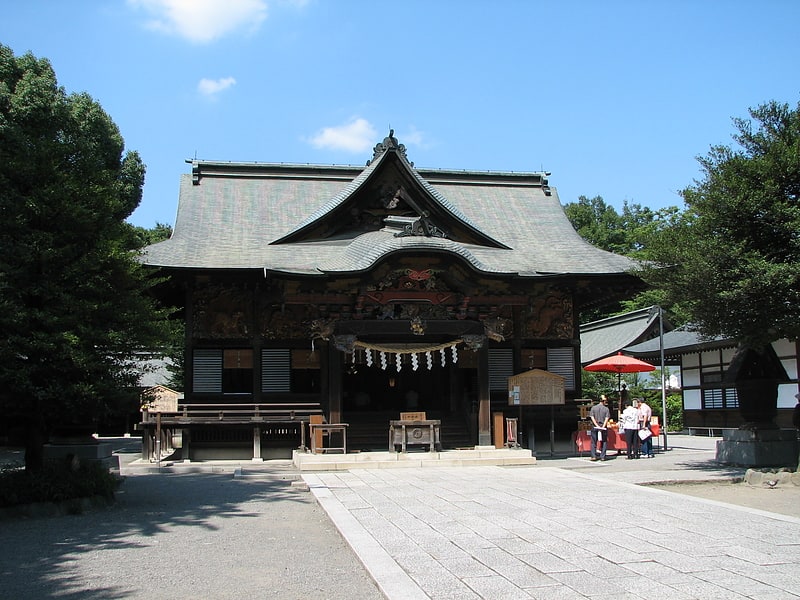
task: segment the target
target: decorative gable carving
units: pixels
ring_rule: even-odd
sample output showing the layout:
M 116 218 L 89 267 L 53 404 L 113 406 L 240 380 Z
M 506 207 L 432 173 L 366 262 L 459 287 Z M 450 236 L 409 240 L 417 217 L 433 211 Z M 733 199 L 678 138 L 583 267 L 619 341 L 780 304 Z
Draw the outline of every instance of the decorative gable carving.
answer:
M 286 236 L 272 243 L 281 244 L 319 241 L 331 239 L 343 240 L 354 239 L 368 232 L 387 231 L 396 237 L 417 236 L 446 238 L 459 243 L 505 248 L 503 244 L 488 236 L 471 223 L 421 178 L 407 159 L 405 147 L 396 140 L 393 130 L 383 141 L 375 146 L 373 158 L 367 164 L 367 169 L 311 219 Z
M 394 136 L 394 130 L 390 129 L 389 135 L 380 143 L 376 144 L 373 151 L 373 158 L 365 164 L 368 166 L 377 158 L 391 148 L 396 150 L 400 154 L 407 160 L 406 149 L 404 145 L 399 143 L 397 139 Z M 411 162 L 408 162 L 412 167 L 415 165 Z

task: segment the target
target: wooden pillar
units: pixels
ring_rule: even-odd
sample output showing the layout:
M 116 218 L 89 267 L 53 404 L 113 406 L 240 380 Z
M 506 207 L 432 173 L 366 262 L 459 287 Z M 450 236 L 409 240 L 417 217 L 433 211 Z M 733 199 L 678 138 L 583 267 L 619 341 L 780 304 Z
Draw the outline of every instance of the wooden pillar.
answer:
M 340 354 L 333 343 L 328 343 L 328 395 L 329 417 L 330 423 L 341 423 L 342 415 L 342 362 Z
M 478 350 L 478 356 L 478 446 L 492 446 L 491 426 L 489 376 L 489 360 L 488 341 Z
M 460 373 L 461 369 L 458 368 L 457 365 L 452 365 L 448 368 L 450 369 L 449 386 L 449 397 L 450 395 L 449 409 L 451 413 L 463 412 L 463 409 L 461 405 L 462 383 Z
M 330 369 L 330 358 L 329 343 L 320 341 L 316 343 L 315 352 L 318 353 L 320 364 L 320 380 L 319 401 L 323 414 L 327 415 L 329 411 Z
M 194 321 L 195 317 L 193 307 L 193 293 L 191 284 L 186 291 L 184 303 L 185 309 L 184 354 L 184 371 L 183 375 L 184 393 L 184 402 L 189 403 L 193 401 L 193 376 L 194 372 L 193 335 Z
M 188 427 L 182 429 L 182 456 L 183 462 L 190 462 L 191 457 L 190 453 L 190 449 L 191 443 L 190 429 Z
M 504 447 L 505 442 L 504 438 L 505 434 L 504 420 L 505 421 L 503 412 L 493 412 L 493 422 L 494 444 L 495 448 L 500 449 Z
M 323 432 L 318 429 L 313 433 L 313 442 L 311 439 L 312 435 L 310 432 L 309 439 L 309 444 L 312 448 L 319 449 L 323 448 Z M 322 415 L 310 415 L 310 424 L 323 424 L 323 419 Z
M 258 425 L 253 428 L 253 461 L 262 461 L 261 450 L 261 429 Z

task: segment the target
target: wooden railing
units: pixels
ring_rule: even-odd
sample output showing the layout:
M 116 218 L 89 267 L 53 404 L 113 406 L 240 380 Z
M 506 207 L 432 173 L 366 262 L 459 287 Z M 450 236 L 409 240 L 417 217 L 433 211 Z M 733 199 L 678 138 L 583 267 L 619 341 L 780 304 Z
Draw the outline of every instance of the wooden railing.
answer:
M 295 422 L 299 421 L 306 422 L 310 420 L 311 415 L 322 415 L 323 411 L 319 403 L 242 403 L 238 404 L 226 403 L 215 404 L 203 403 L 178 404 L 178 411 L 154 413 L 143 411 L 142 423 L 153 423 L 159 414 L 161 424 L 209 424 L 230 423 Z

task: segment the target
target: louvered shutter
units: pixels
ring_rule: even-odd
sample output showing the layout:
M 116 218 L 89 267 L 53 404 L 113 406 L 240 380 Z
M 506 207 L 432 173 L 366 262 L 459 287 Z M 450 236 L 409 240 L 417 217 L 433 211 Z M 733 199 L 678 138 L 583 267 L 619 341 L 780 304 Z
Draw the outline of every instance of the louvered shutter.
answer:
M 222 393 L 222 378 L 223 354 L 221 349 L 196 349 L 193 353 L 193 391 L 199 393 Z
M 506 391 L 508 385 L 507 381 L 509 377 L 513 375 L 513 349 L 500 348 L 498 349 L 489 349 L 489 386 L 490 390 L 501 390 Z
M 565 378 L 565 390 L 575 390 L 575 384 L 574 351 L 570 346 L 563 348 L 547 348 L 547 371 L 561 376 Z
M 291 392 L 291 353 L 289 349 L 263 349 L 261 359 L 261 392 Z

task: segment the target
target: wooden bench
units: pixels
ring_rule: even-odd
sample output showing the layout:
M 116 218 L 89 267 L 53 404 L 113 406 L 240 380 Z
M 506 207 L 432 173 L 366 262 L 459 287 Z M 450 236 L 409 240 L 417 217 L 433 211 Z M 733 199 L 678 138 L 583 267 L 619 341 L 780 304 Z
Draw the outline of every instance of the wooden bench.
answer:
M 698 431 L 703 431 L 709 437 L 722 437 L 725 431 L 732 431 L 737 429 L 736 428 L 724 427 L 692 426 L 694 427 L 687 427 L 687 430 L 690 436 L 696 435 Z M 719 431 L 718 435 L 714 433 Z

